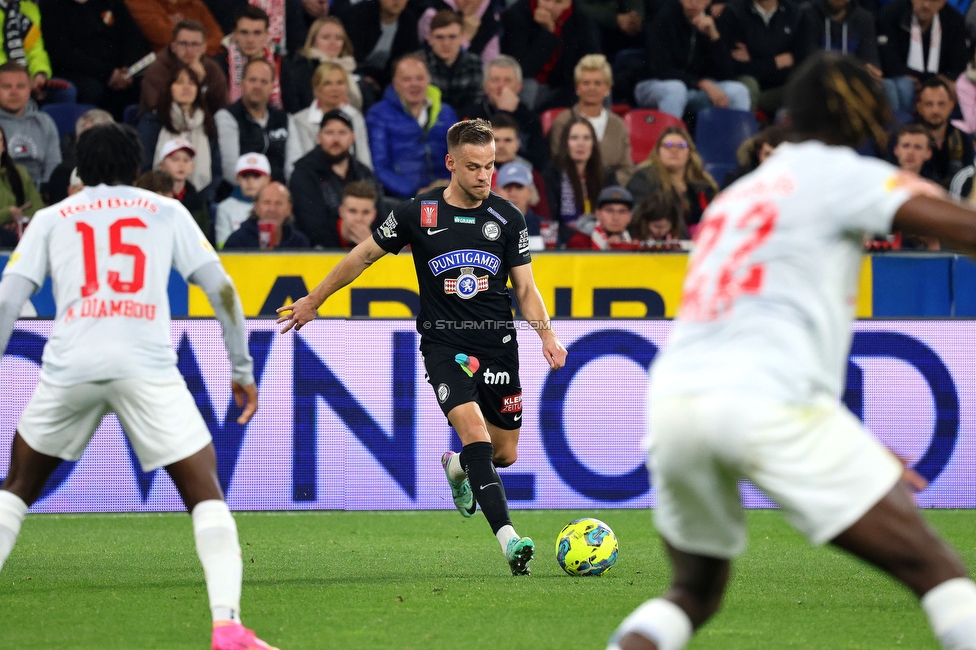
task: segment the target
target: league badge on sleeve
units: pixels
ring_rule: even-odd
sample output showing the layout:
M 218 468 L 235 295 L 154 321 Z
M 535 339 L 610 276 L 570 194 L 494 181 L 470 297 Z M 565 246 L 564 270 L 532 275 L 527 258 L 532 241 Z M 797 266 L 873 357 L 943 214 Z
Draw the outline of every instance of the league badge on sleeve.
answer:
M 421 227 L 436 227 L 437 223 L 438 201 L 434 200 L 421 201 Z

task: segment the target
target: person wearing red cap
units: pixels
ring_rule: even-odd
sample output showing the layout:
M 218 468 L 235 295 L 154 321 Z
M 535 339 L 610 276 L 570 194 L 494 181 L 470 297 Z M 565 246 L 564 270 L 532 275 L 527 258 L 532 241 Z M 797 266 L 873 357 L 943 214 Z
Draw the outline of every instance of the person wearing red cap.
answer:
M 250 153 L 240 157 L 235 170 L 237 185 L 229 196 L 218 204 L 215 221 L 215 243 L 218 248 L 222 248 L 228 237 L 246 221 L 253 210 L 254 202 L 259 193 L 271 182 L 269 162 L 264 154 Z
M 183 204 L 209 239 L 213 239 L 210 217 L 206 202 L 189 179 L 193 173 L 195 165 L 196 150 L 189 141 L 182 139 L 167 140 L 161 147 L 157 159 L 156 168 L 168 172 L 174 179 L 173 196 Z

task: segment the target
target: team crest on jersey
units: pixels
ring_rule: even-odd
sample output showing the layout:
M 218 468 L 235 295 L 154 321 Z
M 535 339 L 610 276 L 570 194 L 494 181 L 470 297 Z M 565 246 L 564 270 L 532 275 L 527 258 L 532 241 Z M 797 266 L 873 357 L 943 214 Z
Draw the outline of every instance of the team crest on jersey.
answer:
M 446 383 L 441 383 L 437 388 L 437 397 L 439 402 L 443 404 L 448 398 L 450 394 L 450 388 Z
M 483 225 L 482 232 L 485 238 L 490 241 L 495 241 L 501 236 L 501 228 L 495 221 L 488 221 Z
M 421 202 L 421 227 L 437 227 L 437 222 L 438 202 L 435 200 L 426 200 Z
M 489 276 L 474 276 L 474 267 L 462 267 L 460 275 L 455 279 L 448 278 L 444 280 L 445 293 L 450 294 L 455 294 L 459 297 L 465 300 L 472 298 L 482 291 L 486 291 L 489 287 Z
M 384 239 L 392 239 L 396 238 L 396 230 L 398 223 L 392 210 L 386 219 L 379 228 L 380 235 Z

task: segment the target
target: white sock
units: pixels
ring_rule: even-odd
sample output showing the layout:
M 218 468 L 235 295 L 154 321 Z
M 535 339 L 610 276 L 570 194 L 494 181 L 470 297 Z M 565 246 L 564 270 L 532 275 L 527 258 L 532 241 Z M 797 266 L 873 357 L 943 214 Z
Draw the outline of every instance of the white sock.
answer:
M 934 632 L 945 650 L 976 650 L 976 584 L 970 578 L 956 578 L 947 581 L 930 590 L 921 598 L 921 605 L 927 615 Z
M 502 548 L 503 552 L 507 552 L 508 545 L 511 539 L 519 539 L 519 536 L 512 525 L 505 525 L 497 531 L 496 536 Z
M 634 632 L 654 642 L 660 650 L 682 650 L 690 640 L 693 632 L 693 626 L 685 611 L 670 601 L 662 598 L 658 598 L 645 602 L 626 618 L 617 629 L 607 649 L 618 648 L 617 642 L 629 633 Z
M 229 621 L 240 623 L 239 615 L 243 568 L 236 524 L 225 502 L 221 500 L 207 500 L 197 504 L 192 512 L 192 516 L 197 552 L 204 569 L 210 605 L 214 621 Z
M 447 467 L 451 479 L 455 481 L 462 481 L 467 476 L 460 462 L 460 454 L 456 453 L 450 456 Z
M 0 570 L 12 551 L 15 544 L 28 508 L 25 502 L 13 493 L 0 489 Z

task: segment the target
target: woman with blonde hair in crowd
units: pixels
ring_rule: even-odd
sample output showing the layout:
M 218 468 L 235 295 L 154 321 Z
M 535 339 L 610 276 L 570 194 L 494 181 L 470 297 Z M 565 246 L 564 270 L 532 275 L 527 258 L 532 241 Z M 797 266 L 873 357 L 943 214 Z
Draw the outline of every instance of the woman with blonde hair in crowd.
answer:
M 584 215 L 593 213 L 600 191 L 606 186 L 615 184 L 614 175 L 603 164 L 596 133 L 592 124 L 585 118 L 579 117 L 571 120 L 562 134 L 556 155 L 542 175 L 545 183 L 551 217 L 560 223 L 560 243 L 565 243 L 575 233 L 577 220 Z M 592 225 L 592 220 L 583 220 L 588 224 Z
M 594 127 L 598 139 L 603 164 L 615 173 L 617 185 L 626 185 L 634 171 L 630 135 L 622 119 L 606 108 L 605 101 L 610 95 L 613 84 L 612 70 L 604 54 L 590 54 L 581 58 L 574 71 L 576 94 L 579 99 L 577 104 L 555 118 L 549 132 L 551 155 L 556 155 L 559 142 L 566 125 L 573 119 L 584 116 Z
M 373 166 L 369 146 L 367 131 L 363 114 L 348 102 L 348 92 L 351 86 L 348 72 L 339 64 L 332 62 L 326 62 L 319 65 L 312 77 L 311 82 L 314 98 L 310 106 L 295 114 L 294 121 L 297 139 L 303 156 L 318 145 L 317 139 L 323 116 L 331 110 L 341 110 L 352 122 L 355 140 L 354 152 L 357 159 L 372 170 Z
M 665 129 L 645 161 L 640 164 L 627 186 L 638 204 L 650 193 L 661 190 L 673 193 L 680 203 L 682 217 L 690 233 L 694 234 L 703 212 L 719 190 L 717 183 L 704 169 L 703 163 L 688 132 L 683 127 L 673 126 Z
M 353 46 L 341 21 L 333 16 L 325 16 L 314 21 L 308 31 L 304 47 L 295 55 L 293 67 L 294 92 L 298 106 L 307 106 L 314 100 L 313 76 L 321 63 L 333 63 L 343 68 L 349 76 L 348 102 L 358 110 L 363 111 L 363 98 L 359 83 L 359 76 L 354 74 L 356 63 L 353 53 Z

